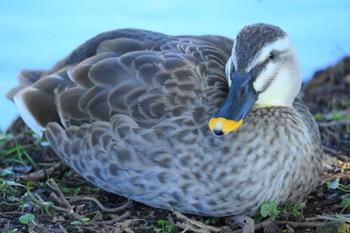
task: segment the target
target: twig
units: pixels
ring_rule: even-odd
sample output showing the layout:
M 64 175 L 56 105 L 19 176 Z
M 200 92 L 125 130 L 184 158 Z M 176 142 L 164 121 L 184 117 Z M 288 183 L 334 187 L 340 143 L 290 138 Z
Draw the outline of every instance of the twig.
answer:
M 339 174 L 335 174 L 323 179 L 323 182 L 331 182 L 338 178 L 341 179 L 350 179 L 350 174 L 345 174 L 341 173 Z
M 325 146 L 323 146 L 324 151 L 328 153 L 333 155 L 338 156 L 338 151 L 335 150 L 329 147 Z
M 136 221 L 132 220 L 128 219 L 130 220 L 127 220 L 123 222 L 117 223 L 114 227 L 110 232 L 111 233 L 117 233 L 125 231 L 128 233 L 134 233 L 129 227 Z
M 178 226 L 185 230 L 182 232 L 186 232 L 188 230 L 194 231 L 197 232 L 219 232 L 223 229 L 207 225 L 198 221 L 191 219 L 180 213 L 174 210 L 172 212 L 178 219 L 183 220 L 187 222 L 187 224 L 180 223 L 176 223 L 177 227 Z M 197 228 L 199 229 L 196 229 Z
M 232 233 L 243 233 L 243 229 L 241 229 L 243 228 L 232 231 Z
M 65 206 L 72 210 L 73 210 L 73 208 L 70 204 L 65 197 L 63 193 L 57 184 L 54 180 L 54 179 L 51 178 L 50 181 L 52 185 L 52 188 L 58 193 L 60 198 L 63 202 Z
M 330 127 L 340 125 L 350 125 L 350 121 L 346 120 L 341 120 L 337 121 L 325 122 L 320 122 L 317 124 L 321 127 Z
M 60 205 L 66 206 L 65 205 L 65 204 L 55 193 L 51 193 L 50 196 Z
M 60 161 L 59 163 L 52 167 L 44 169 L 41 169 L 37 171 L 25 175 L 19 176 L 20 180 L 27 181 L 39 181 L 46 180 L 48 176 L 50 176 L 53 174 L 62 167 L 63 167 L 63 165 Z
M 332 205 L 336 203 L 339 203 L 341 199 L 341 197 L 340 196 L 337 196 L 327 199 L 314 203 L 312 203 L 308 204 L 308 207 L 311 208 L 327 206 Z M 337 177 L 332 177 L 333 178 L 325 181 L 326 182 L 331 181 L 335 181 L 333 180 Z M 310 219 L 306 218 L 306 221 L 314 221 L 312 220 L 308 220 Z
M 70 205 L 65 208 L 53 205 L 52 208 L 58 211 L 65 212 L 71 215 L 73 218 L 78 220 L 81 221 L 86 217 L 84 216 L 82 216 L 74 212 L 73 208 Z M 61 204 L 62 202 L 63 201 L 59 198 L 57 196 L 55 193 L 51 193 L 50 196 L 57 202 Z
M 335 214 L 333 215 L 318 215 L 315 217 L 311 218 L 307 218 L 307 220 L 322 220 L 333 221 L 345 222 L 349 221 L 345 218 L 350 218 L 350 214 Z
M 75 212 L 73 208 L 70 204 L 66 199 L 63 193 L 54 180 L 54 179 L 51 178 L 50 180 L 51 184 L 49 185 L 59 194 L 59 198 L 55 193 L 51 193 L 50 196 L 57 202 L 61 205 L 65 206 L 65 208 L 60 207 L 56 206 L 52 206 L 55 210 L 65 212 L 69 214 L 74 218 L 80 221 L 81 221 L 86 217 L 75 213 Z
M 126 212 L 118 217 L 114 219 L 110 220 L 102 221 L 95 221 L 85 222 L 84 225 L 94 224 L 99 225 L 112 225 L 130 216 L 131 215 L 129 211 Z
M 54 193 L 51 193 L 50 196 L 57 202 L 66 207 L 66 208 L 59 207 L 57 206 L 53 206 L 54 209 L 60 211 L 68 213 L 73 216 L 76 220 L 82 221 L 85 217 L 74 212 L 73 208 L 70 203 L 69 203 L 61 190 L 53 179 L 50 179 L 51 185 L 52 188 L 58 193 L 59 197 Z M 87 226 L 91 224 L 104 225 L 111 225 L 124 219 L 130 216 L 130 212 L 127 211 L 122 215 L 114 219 L 106 221 L 95 221 L 85 222 L 83 221 L 84 226 Z M 80 198 L 75 198 L 75 200 L 88 200 L 93 201 L 103 210 L 107 212 L 114 212 L 119 211 L 126 208 L 130 205 L 131 201 L 128 201 L 127 203 L 120 207 L 112 209 L 105 208 L 96 198 L 88 197 L 82 197 Z M 72 198 L 71 201 L 74 201 L 74 198 Z
M 118 212 L 124 210 L 132 205 L 132 201 L 128 200 L 126 203 L 119 207 L 115 208 L 107 208 L 103 206 L 99 200 L 93 197 L 83 197 L 80 196 L 76 197 L 68 197 L 68 198 L 70 202 L 81 201 L 93 201 L 101 210 L 105 212 L 112 213 Z
M 301 222 L 285 221 L 276 221 L 274 222 L 278 225 L 288 225 L 292 227 L 292 228 L 303 227 L 315 227 L 325 224 L 321 222 Z
M 66 229 L 60 224 L 59 223 L 59 227 L 62 232 L 63 233 L 68 233 Z
M 333 149 L 329 147 L 323 145 L 324 152 L 325 152 L 336 157 L 338 159 L 345 162 L 349 162 L 350 160 L 348 157 L 339 151 Z
M 255 225 L 255 230 L 258 230 L 263 228 L 270 224 L 276 220 L 276 217 L 272 216 L 273 217 L 270 217 L 264 221 Z
M 269 218 L 260 223 L 256 224 L 254 229 L 255 231 L 260 229 L 264 228 L 270 224 L 275 221 L 276 217 L 269 217 Z M 235 230 L 231 233 L 243 233 L 244 231 L 244 229 L 238 229 L 236 230 Z
M 11 211 L 9 212 L 2 212 L 1 211 L 0 216 L 5 217 L 13 217 L 15 215 L 20 215 L 18 216 L 23 215 L 23 212 L 15 211 Z

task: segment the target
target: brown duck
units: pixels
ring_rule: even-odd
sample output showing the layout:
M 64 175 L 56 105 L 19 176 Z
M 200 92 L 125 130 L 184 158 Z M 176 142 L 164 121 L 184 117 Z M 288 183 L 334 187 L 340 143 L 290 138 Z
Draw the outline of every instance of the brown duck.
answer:
M 180 212 L 211 216 L 223 216 L 255 213 L 264 201 L 282 202 L 299 200 L 312 191 L 319 182 L 322 174 L 322 149 L 317 125 L 305 104 L 297 96 L 301 83 L 300 69 L 294 47 L 288 35 L 278 27 L 265 24 L 254 24 L 243 28 L 234 40 L 219 36 L 170 36 L 153 32 L 133 29 L 117 30 L 101 34 L 83 44 L 48 71 L 24 71 L 19 74 L 20 86 L 11 90 L 8 95 L 15 102 L 24 121 L 38 134 L 44 133 L 55 151 L 64 161 L 86 179 L 105 190 L 157 208 L 174 209 Z

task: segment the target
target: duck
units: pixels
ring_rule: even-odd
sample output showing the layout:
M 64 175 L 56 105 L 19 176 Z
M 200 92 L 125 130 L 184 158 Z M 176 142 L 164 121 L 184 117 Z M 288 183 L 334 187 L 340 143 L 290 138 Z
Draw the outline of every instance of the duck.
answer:
M 234 39 L 216 35 L 190 36 L 174 36 L 138 29 L 120 29 L 100 34 L 84 43 L 48 70 L 24 70 L 19 73 L 19 86 L 8 91 L 8 97 L 15 103 L 22 118 L 33 131 L 46 137 L 56 154 L 82 177 L 102 189 L 152 207 L 196 215 L 217 217 L 241 215 L 255 215 L 264 202 L 271 201 L 280 204 L 305 198 L 320 182 L 322 175 L 322 148 L 318 126 L 308 108 L 298 96 L 302 82 L 299 62 L 292 40 L 279 26 L 262 23 L 244 26 Z

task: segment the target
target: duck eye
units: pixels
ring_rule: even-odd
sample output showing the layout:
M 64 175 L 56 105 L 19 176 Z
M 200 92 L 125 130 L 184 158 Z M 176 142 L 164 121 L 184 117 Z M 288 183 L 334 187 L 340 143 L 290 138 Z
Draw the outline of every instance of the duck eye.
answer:
M 276 55 L 276 52 L 275 51 L 271 51 L 269 55 L 269 59 L 271 60 L 275 59 Z

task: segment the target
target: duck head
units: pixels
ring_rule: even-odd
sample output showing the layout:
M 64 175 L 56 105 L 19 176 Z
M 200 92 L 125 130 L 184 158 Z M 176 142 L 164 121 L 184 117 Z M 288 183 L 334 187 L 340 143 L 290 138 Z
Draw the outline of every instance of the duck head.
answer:
M 226 65 L 226 74 L 229 86 L 229 91 L 226 99 L 219 110 L 212 117 L 209 122 L 209 129 L 216 135 L 220 136 L 236 130 L 244 123 L 244 119 L 252 108 L 275 106 L 286 106 L 291 107 L 294 100 L 300 90 L 301 82 L 300 68 L 292 41 L 284 31 L 278 27 L 266 24 L 254 24 L 243 28 L 237 36 L 234 42 L 231 56 Z

